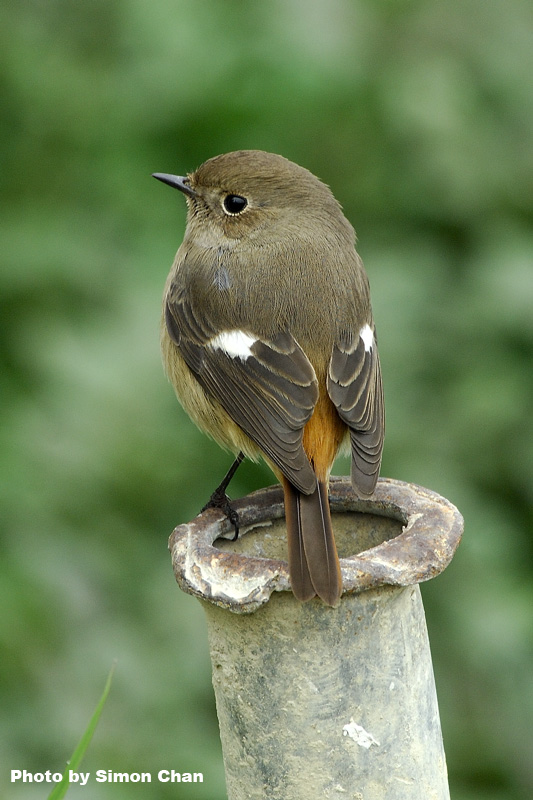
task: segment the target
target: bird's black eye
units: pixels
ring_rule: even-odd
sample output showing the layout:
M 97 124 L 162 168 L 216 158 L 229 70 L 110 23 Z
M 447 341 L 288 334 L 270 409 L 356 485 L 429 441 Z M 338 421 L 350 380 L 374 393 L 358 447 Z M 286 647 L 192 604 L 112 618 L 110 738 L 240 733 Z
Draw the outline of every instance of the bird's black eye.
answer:
M 248 203 L 247 199 L 239 195 L 233 194 L 229 194 L 224 198 L 223 205 L 224 209 L 227 214 L 233 215 L 237 215 L 243 211 L 247 207 Z

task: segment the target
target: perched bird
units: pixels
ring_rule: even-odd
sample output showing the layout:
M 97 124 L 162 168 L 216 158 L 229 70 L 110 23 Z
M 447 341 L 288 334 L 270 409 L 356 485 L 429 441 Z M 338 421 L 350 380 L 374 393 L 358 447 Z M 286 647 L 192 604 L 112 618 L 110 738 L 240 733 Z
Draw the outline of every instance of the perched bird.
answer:
M 366 272 L 355 249 L 355 233 L 329 188 L 310 172 L 279 155 L 253 150 L 242 150 L 211 158 L 186 177 L 155 173 L 154 177 L 184 192 L 188 205 L 187 228 L 164 289 L 161 341 L 165 369 L 183 407 L 197 425 L 223 446 L 239 455 L 233 469 L 243 457 L 263 457 L 283 484 L 291 584 L 294 595 L 303 602 L 317 595 L 327 604 L 337 606 L 342 592 L 340 566 L 331 523 L 328 496 L 328 478 L 339 448 L 351 445 L 353 489 L 360 495 L 372 494 L 379 474 L 384 432 L 384 410 L 381 375 Z

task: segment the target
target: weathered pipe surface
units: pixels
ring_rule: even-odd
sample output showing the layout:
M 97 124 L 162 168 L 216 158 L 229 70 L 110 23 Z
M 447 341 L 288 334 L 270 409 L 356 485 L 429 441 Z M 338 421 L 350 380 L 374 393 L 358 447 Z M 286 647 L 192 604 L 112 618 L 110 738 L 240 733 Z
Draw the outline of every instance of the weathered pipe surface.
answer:
M 354 499 L 349 479 L 332 479 L 330 494 L 334 530 L 341 560 L 344 592 L 339 608 L 331 609 L 316 599 L 303 605 L 290 594 L 281 488 L 275 487 L 257 492 L 234 503 L 241 519 L 242 537 L 235 543 L 218 537 L 232 534 L 232 528 L 219 511 L 211 509 L 173 532 L 170 542 L 175 575 L 182 589 L 201 598 L 207 617 L 215 692 L 225 764 L 229 800 L 313 800 L 320 798 L 354 800 L 444 800 L 449 798 L 445 761 L 427 632 L 418 583 L 438 575 L 449 563 L 461 538 L 463 520 L 457 509 L 441 496 L 417 486 L 381 478 L 372 499 Z

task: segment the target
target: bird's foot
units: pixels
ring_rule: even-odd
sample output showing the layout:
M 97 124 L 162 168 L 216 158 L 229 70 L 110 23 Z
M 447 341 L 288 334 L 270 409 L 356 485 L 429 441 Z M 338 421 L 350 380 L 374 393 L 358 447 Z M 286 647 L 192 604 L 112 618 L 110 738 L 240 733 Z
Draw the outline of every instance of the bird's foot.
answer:
M 212 494 L 207 504 L 201 510 L 202 512 L 209 508 L 217 508 L 223 511 L 226 516 L 235 529 L 235 533 L 232 541 L 236 541 L 239 534 L 239 515 L 231 505 L 230 499 L 226 494 L 226 490 L 231 480 L 237 469 L 244 459 L 244 454 L 240 451 L 221 483 Z
M 209 508 L 216 508 L 222 510 L 230 522 L 234 526 L 235 532 L 232 541 L 236 541 L 239 534 L 239 517 L 238 513 L 231 505 L 230 499 L 226 494 L 224 490 L 225 486 L 219 486 L 212 494 L 207 504 L 205 504 L 201 510 L 201 513 Z

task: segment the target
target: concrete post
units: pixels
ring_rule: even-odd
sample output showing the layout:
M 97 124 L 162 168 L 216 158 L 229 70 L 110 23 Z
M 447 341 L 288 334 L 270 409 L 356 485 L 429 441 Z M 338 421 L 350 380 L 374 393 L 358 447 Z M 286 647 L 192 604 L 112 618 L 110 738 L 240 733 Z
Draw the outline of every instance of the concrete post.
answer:
M 241 519 L 241 537 L 236 543 L 220 537 L 233 535 L 229 524 L 217 510 L 209 509 L 187 525 L 177 527 L 170 540 L 175 575 L 182 589 L 201 598 L 207 617 L 215 693 L 223 750 L 229 800 L 314 800 L 322 797 L 343 800 L 447 800 L 449 796 L 446 768 L 427 632 L 418 583 L 438 575 L 449 563 L 460 540 L 463 524 L 460 513 L 447 500 L 423 488 L 381 478 L 372 499 L 354 499 L 349 479 L 332 479 L 330 493 L 333 523 L 341 561 L 344 589 L 341 605 L 333 610 L 316 599 L 304 605 L 295 600 L 289 589 L 281 487 L 262 490 L 233 503 Z

